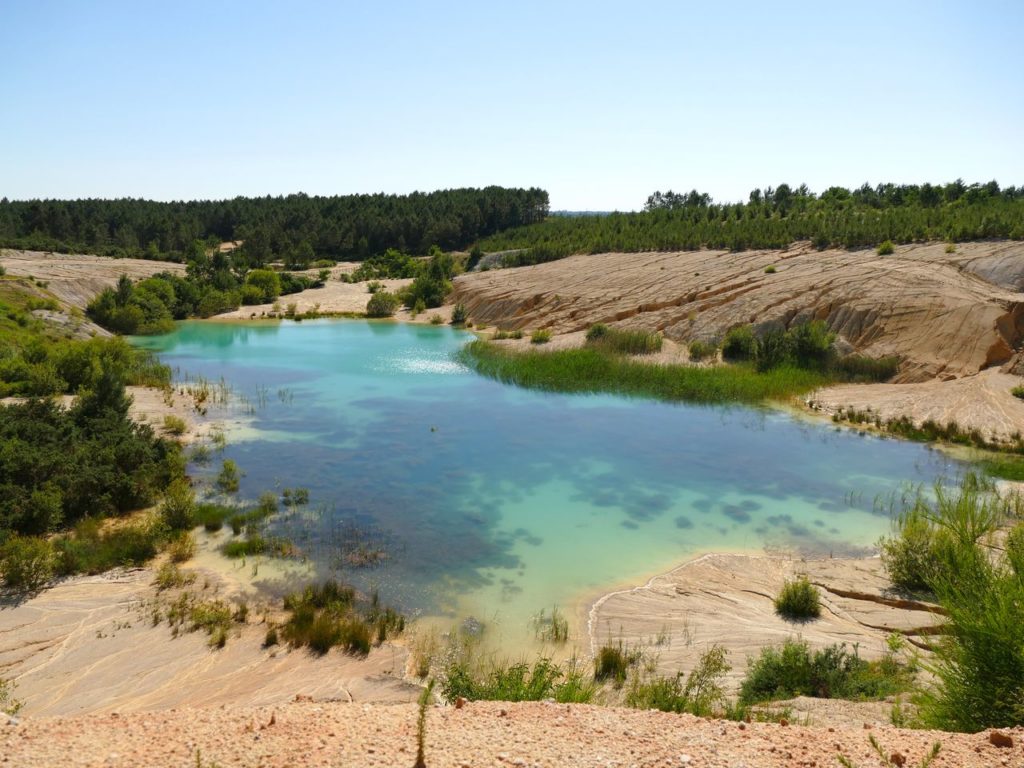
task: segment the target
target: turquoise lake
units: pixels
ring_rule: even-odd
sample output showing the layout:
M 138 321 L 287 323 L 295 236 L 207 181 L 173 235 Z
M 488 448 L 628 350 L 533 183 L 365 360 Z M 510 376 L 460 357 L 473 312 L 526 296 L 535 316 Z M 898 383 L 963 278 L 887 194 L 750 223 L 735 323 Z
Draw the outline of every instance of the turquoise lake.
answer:
M 332 573 L 363 588 L 378 588 L 384 600 L 414 614 L 455 618 L 473 615 L 516 637 L 534 613 L 557 604 L 571 614 L 587 599 L 619 585 L 640 583 L 702 551 L 787 551 L 840 556 L 870 546 L 889 529 L 889 516 L 874 503 L 909 483 L 927 482 L 958 470 L 944 455 L 920 445 L 864 435 L 767 408 L 691 406 L 609 396 L 564 395 L 523 390 L 477 376 L 454 361 L 453 353 L 471 337 L 451 328 L 381 322 L 323 320 L 266 324 L 185 322 L 172 334 L 135 340 L 187 376 L 226 381 L 249 416 L 245 427 L 230 431 L 223 457 L 234 459 L 245 473 L 240 496 L 253 499 L 266 490 L 306 486 L 312 499 L 306 514 L 283 516 L 273 524 L 294 539 L 324 575 Z M 376 567 L 354 566 L 349 554 L 366 550 L 387 554 Z

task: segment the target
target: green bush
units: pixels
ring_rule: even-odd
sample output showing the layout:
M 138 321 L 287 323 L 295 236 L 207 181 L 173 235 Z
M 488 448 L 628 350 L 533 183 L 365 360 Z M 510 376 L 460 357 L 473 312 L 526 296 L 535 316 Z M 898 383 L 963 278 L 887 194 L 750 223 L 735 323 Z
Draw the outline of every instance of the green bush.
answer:
M 754 357 L 757 345 L 753 330 L 749 325 L 733 327 L 727 332 L 722 344 L 722 352 L 724 360 L 737 361 L 750 360 Z
M 400 300 L 397 295 L 381 290 L 372 295 L 367 304 L 366 312 L 368 317 L 375 318 L 384 318 L 393 316 L 402 302 Z
M 442 674 L 441 690 L 445 700 L 454 701 L 460 697 L 471 701 L 492 700 L 516 702 L 552 699 L 560 703 L 586 703 L 591 701 L 596 693 L 596 686 L 584 676 L 576 659 L 571 659 L 564 668 L 545 658 L 538 658 L 532 664 L 525 661 L 514 662 L 489 660 L 479 663 L 466 651 L 451 658 Z
M 225 459 L 222 464 L 222 468 L 215 480 L 216 487 L 223 493 L 227 494 L 238 492 L 240 485 L 240 480 L 241 474 L 236 463 L 230 459 Z
M 0 545 L 0 575 L 5 586 L 16 591 L 34 591 L 42 587 L 55 576 L 57 564 L 57 559 L 53 548 L 45 538 L 13 536 Z
M 616 685 L 621 685 L 625 681 L 629 668 L 639 661 L 639 657 L 637 653 L 626 649 L 621 641 L 616 644 L 608 643 L 600 647 L 594 661 L 594 678 L 598 681 L 612 680 Z
M 658 333 L 639 330 L 633 331 L 617 329 L 598 323 L 589 328 L 586 335 L 586 342 L 589 346 L 617 354 L 635 355 L 652 354 L 661 350 L 663 341 L 662 336 Z
M 171 530 L 185 530 L 193 528 L 195 511 L 195 495 L 188 480 L 180 478 L 172 482 L 165 491 L 163 499 L 159 509 L 162 520 Z
M 356 655 L 368 655 L 375 637 L 377 642 L 383 642 L 390 636 L 401 633 L 405 626 L 405 618 L 390 608 L 382 608 L 375 597 L 368 601 L 358 600 L 354 589 L 329 580 L 321 585 L 311 585 L 301 592 L 293 593 L 286 597 L 284 604 L 290 615 L 281 630 L 286 641 L 297 647 L 305 646 L 322 655 L 338 645 L 348 653 Z
M 943 631 L 932 644 L 928 668 L 936 681 L 914 698 L 924 727 L 973 732 L 990 727 L 1013 727 L 1022 724 L 1024 692 L 1024 579 L 1020 572 L 1018 534 L 1011 532 L 1005 553 L 993 549 L 997 531 L 1016 510 L 1017 498 L 1000 496 L 992 485 L 967 474 L 956 488 L 937 487 L 934 499 L 918 499 L 914 505 L 934 532 L 931 551 L 932 560 L 923 577 L 947 615 Z
M 453 308 L 451 319 L 451 324 L 456 325 L 466 324 L 468 318 L 468 313 L 467 309 L 463 303 L 459 302 Z
M 184 419 L 178 416 L 171 414 L 164 416 L 163 427 L 166 432 L 178 436 L 183 435 L 187 429 L 187 425 Z
M 757 658 L 749 660 L 747 673 L 741 684 L 739 700 L 743 704 L 752 704 L 765 701 L 791 698 L 802 695 L 820 698 L 841 698 L 858 700 L 881 699 L 908 689 L 912 681 L 911 671 L 889 654 L 879 661 L 869 662 L 848 651 L 845 645 L 831 645 L 812 653 L 807 642 L 789 639 L 779 648 L 763 648 Z
M 631 680 L 625 699 L 626 705 L 633 708 L 647 710 L 655 709 L 666 712 L 685 713 L 706 717 L 719 713 L 726 706 L 725 694 L 721 687 L 721 680 L 730 668 L 726 661 L 726 650 L 721 646 L 715 645 L 703 653 L 697 665 L 687 677 L 684 686 L 681 673 L 673 677 L 662 677 L 644 678 L 638 675 Z
M 774 274 L 778 271 L 774 265 L 769 265 L 764 268 L 764 273 L 767 274 Z
M 549 342 L 552 336 L 551 331 L 546 329 L 536 329 L 531 335 L 530 340 L 532 344 L 545 344 Z
M 801 620 L 820 617 L 819 593 L 817 588 L 811 584 L 805 575 L 791 581 L 787 580 L 774 602 L 775 611 L 783 617 L 793 620 Z
M 713 344 L 699 340 L 695 340 L 690 343 L 688 348 L 690 359 L 695 361 L 699 361 L 709 357 L 713 357 L 717 352 L 717 347 Z
M 72 533 L 60 536 L 52 541 L 58 556 L 58 571 L 66 575 L 78 573 L 95 574 L 102 573 L 116 567 L 137 567 L 145 565 L 158 553 L 167 540 L 167 528 L 157 520 L 144 519 L 134 522 L 104 527 L 98 519 L 86 519 L 79 522 Z
M 890 240 L 886 240 L 877 246 L 877 255 L 892 255 L 896 249 L 893 244 Z
M 1015 397 L 1019 399 L 1024 399 L 1024 385 L 1019 385 L 1011 388 L 1011 394 Z

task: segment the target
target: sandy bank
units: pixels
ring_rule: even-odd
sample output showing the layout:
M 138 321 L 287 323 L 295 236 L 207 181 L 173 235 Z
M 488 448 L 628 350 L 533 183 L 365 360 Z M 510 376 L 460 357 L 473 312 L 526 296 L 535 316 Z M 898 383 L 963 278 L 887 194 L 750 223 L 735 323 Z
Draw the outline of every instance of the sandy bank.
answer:
M 646 649 L 657 658 L 660 673 L 689 672 L 713 643 L 726 647 L 732 669 L 727 678 L 727 686 L 735 691 L 745 672 L 747 657 L 756 655 L 762 647 L 779 644 L 787 638 L 799 636 L 815 648 L 841 642 L 857 646 L 863 658 L 879 658 L 886 650 L 886 636 L 896 631 L 915 644 L 922 644 L 921 636 L 942 621 L 931 604 L 905 599 L 894 593 L 878 558 L 854 558 L 804 559 L 763 555 L 706 554 L 636 587 L 617 591 L 599 598 L 589 610 L 587 633 L 592 653 L 607 640 L 622 640 L 627 646 Z M 808 622 L 790 622 L 775 614 L 773 602 L 785 580 L 804 573 L 820 590 L 823 608 L 821 618 Z
M 236 605 L 245 600 L 250 610 L 245 624 L 236 624 L 224 649 L 211 650 L 203 631 L 174 635 L 166 622 L 154 623 L 153 612 L 166 606 L 178 593 L 158 593 L 153 584 L 154 570 L 148 568 L 66 579 L 28 600 L 0 602 L 0 675 L 16 682 L 15 696 L 24 702 L 26 716 L 158 710 L 186 706 L 250 706 L 288 702 L 298 695 L 324 700 L 393 702 L 414 700 L 420 689 L 403 681 L 407 651 L 390 643 L 375 649 L 364 659 L 333 652 L 322 657 L 281 645 L 263 649 L 265 615 L 280 612 L 280 601 L 268 598 L 269 593 L 286 589 L 290 568 L 263 561 L 260 579 L 246 578 L 256 563 L 233 564 L 218 555 L 200 553 L 198 561 L 183 568 L 197 577 L 184 589 L 204 600 L 222 599 Z M 210 567 L 211 557 L 220 561 Z

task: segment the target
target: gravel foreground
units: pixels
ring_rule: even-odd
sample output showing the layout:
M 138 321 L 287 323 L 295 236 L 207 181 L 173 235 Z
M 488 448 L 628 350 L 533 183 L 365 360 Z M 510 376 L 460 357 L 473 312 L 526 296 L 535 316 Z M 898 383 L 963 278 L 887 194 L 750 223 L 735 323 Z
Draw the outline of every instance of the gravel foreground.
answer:
M 936 740 L 943 745 L 931 768 L 1024 766 L 1024 729 L 997 733 L 957 734 L 889 728 L 813 728 L 791 725 L 706 720 L 689 716 L 581 705 L 483 702 L 456 707 L 432 707 L 427 711 L 426 767 L 499 766 L 560 766 L 728 768 L 821 768 L 838 765 L 842 754 L 860 768 L 884 765 L 868 741 L 873 734 L 894 765 L 916 768 Z M 30 718 L 0 726 L 0 765 L 31 768 L 74 766 L 194 768 L 198 763 L 203 768 L 408 766 L 415 765 L 417 706 L 297 702 L 275 707 L 196 709 L 59 718 Z

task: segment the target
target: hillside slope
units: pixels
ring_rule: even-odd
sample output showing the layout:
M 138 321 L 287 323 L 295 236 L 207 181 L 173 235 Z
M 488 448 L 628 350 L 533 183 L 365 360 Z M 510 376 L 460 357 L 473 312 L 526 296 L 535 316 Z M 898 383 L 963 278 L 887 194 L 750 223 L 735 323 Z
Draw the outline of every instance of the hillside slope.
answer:
M 893 255 L 879 256 L 873 251 L 816 250 L 806 243 L 783 251 L 708 251 L 580 255 L 531 267 L 473 273 L 457 278 L 452 301 L 465 303 L 473 320 L 506 328 L 548 328 L 557 333 L 579 331 L 596 322 L 660 331 L 676 342 L 720 339 L 730 327 L 742 324 L 792 323 L 821 318 L 839 335 L 841 346 L 874 357 L 898 355 L 904 360 L 896 381 L 913 382 L 970 376 L 986 368 L 1011 363 L 1024 338 L 1024 242 L 987 242 L 960 244 L 955 253 L 946 253 L 946 244 L 900 246 Z

